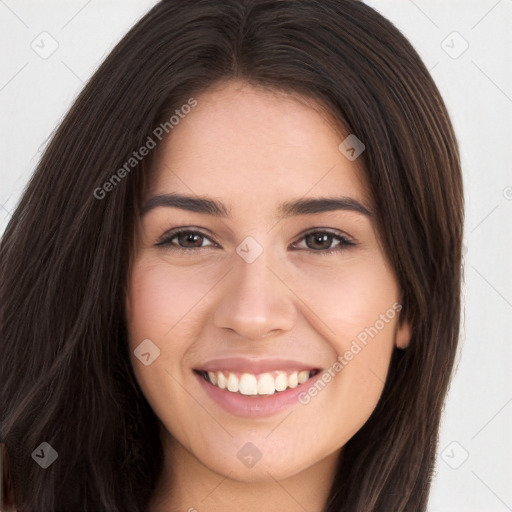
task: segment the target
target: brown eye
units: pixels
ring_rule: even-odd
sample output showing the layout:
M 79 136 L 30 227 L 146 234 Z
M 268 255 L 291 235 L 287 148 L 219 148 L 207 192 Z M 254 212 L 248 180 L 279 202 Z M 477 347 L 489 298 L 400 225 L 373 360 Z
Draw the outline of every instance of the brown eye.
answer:
M 155 245 L 160 246 L 165 246 L 171 250 L 185 250 L 203 249 L 203 248 L 216 246 L 215 242 L 210 244 L 210 240 L 206 235 L 198 231 L 188 230 L 180 230 L 168 233 Z M 202 245 L 205 241 L 209 242 L 207 245 Z
M 311 252 L 316 252 L 319 254 L 330 254 L 342 251 L 357 244 L 351 240 L 346 236 L 340 233 L 334 233 L 327 231 L 316 230 L 305 234 L 301 240 L 305 240 L 305 246 L 299 247 L 301 249 L 305 249 Z M 334 242 L 336 244 L 332 247 Z
M 333 235 L 326 233 L 320 233 L 316 233 L 308 234 L 305 238 L 307 246 L 312 249 L 317 250 L 325 249 L 329 249 L 332 243 L 333 239 Z
M 180 246 L 185 247 L 200 247 L 204 239 L 201 235 L 191 232 L 184 232 L 172 237 L 177 239 Z

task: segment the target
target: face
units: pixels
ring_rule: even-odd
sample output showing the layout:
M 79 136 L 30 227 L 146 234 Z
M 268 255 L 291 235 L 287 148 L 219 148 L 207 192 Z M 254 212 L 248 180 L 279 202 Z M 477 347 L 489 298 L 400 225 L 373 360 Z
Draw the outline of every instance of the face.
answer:
M 380 245 L 366 183 L 358 160 L 350 161 L 338 148 L 344 137 L 313 102 L 231 81 L 196 97 L 197 105 L 181 120 L 161 146 L 137 234 L 137 249 L 132 259 L 126 305 L 132 364 L 141 389 L 164 427 L 166 438 L 206 469 L 245 482 L 287 478 L 339 453 L 344 444 L 365 424 L 380 398 L 394 346 L 405 347 L 409 339 L 409 325 L 399 323 L 400 295 L 398 284 Z M 178 195 L 193 198 L 176 200 Z

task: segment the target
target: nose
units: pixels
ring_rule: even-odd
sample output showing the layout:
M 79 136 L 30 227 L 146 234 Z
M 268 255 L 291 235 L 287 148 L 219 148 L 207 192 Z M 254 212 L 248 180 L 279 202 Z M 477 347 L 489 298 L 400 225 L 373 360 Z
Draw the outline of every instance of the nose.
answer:
M 249 263 L 237 255 L 234 256 L 235 260 L 234 266 L 224 280 L 214 314 L 214 324 L 217 328 L 228 329 L 235 332 L 241 337 L 248 340 L 257 340 L 265 337 L 273 333 L 277 334 L 291 330 L 295 324 L 297 311 L 294 305 L 293 283 L 288 283 L 280 276 L 275 264 L 270 261 L 270 251 L 265 251 L 254 261 Z

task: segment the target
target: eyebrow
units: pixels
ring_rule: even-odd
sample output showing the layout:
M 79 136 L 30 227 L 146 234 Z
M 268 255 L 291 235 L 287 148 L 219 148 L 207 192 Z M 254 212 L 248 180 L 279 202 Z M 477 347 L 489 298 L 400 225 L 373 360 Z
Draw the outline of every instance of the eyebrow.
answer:
M 279 220 L 293 216 L 312 214 L 337 210 L 342 210 L 351 211 L 362 214 L 369 217 L 373 215 L 370 209 L 354 198 L 341 196 L 343 197 L 331 197 L 293 200 L 282 203 L 277 210 Z M 232 218 L 230 211 L 223 203 L 206 197 L 181 195 L 176 193 L 157 195 L 151 198 L 144 204 L 141 214 L 143 216 L 155 208 L 160 207 L 173 207 L 193 212 L 206 214 L 221 218 Z

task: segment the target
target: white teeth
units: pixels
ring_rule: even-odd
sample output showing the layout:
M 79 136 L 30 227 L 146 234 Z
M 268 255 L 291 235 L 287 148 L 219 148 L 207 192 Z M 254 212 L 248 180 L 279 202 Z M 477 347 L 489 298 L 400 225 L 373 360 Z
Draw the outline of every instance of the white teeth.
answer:
M 288 380 L 287 376 L 285 372 L 279 372 L 275 379 L 275 390 L 278 391 L 283 391 L 287 388 Z
M 309 379 L 309 376 L 310 372 L 305 370 L 298 373 L 298 383 L 301 384 L 305 382 Z
M 265 373 L 260 376 L 258 383 L 258 395 L 267 395 L 274 394 L 275 388 L 274 379 L 270 373 Z
M 271 395 L 277 392 L 283 391 L 289 388 L 295 388 L 299 385 L 305 383 L 310 377 L 310 370 L 304 370 L 302 371 L 294 371 L 290 373 L 283 371 L 268 372 L 256 375 L 249 373 L 236 374 L 232 372 L 214 371 L 208 371 L 207 374 L 210 382 L 221 389 L 226 389 L 231 392 L 238 392 L 244 395 L 252 396 L 259 395 Z
M 227 382 L 226 384 L 226 379 L 223 373 L 221 372 L 216 372 L 217 378 L 217 382 L 216 384 L 219 388 L 224 389 L 226 388 Z
M 239 388 L 240 393 L 246 395 L 256 395 L 258 391 L 258 386 L 256 377 L 253 374 L 243 373 L 240 379 Z
M 299 372 L 295 371 L 288 376 L 288 387 L 293 388 L 297 387 L 298 383 L 298 373 Z
M 232 373 L 230 373 L 227 382 L 227 389 L 232 392 L 238 392 L 239 388 L 239 381 L 237 377 Z

